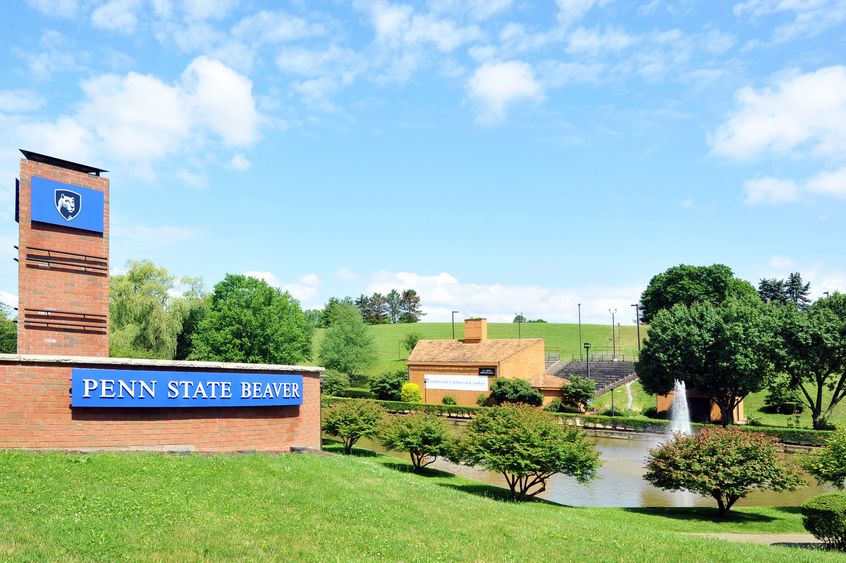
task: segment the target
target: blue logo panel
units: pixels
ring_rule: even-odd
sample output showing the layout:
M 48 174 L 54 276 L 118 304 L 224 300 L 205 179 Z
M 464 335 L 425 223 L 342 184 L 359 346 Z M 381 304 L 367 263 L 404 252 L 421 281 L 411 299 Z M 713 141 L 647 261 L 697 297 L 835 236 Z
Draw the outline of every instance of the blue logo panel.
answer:
M 302 405 L 303 381 L 301 375 L 283 375 L 236 372 L 191 372 L 73 368 L 71 380 L 71 407 L 84 407 L 136 408 L 141 407 L 237 407 Z
M 78 229 L 102 233 L 104 229 L 104 195 L 101 191 L 63 183 L 39 177 L 32 177 L 31 182 L 32 198 L 31 212 L 32 220 L 47 223 Z

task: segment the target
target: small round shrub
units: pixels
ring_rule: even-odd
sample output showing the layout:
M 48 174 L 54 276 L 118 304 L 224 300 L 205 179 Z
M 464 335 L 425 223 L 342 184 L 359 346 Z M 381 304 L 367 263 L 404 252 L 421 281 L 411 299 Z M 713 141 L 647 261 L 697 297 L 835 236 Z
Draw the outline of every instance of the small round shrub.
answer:
M 555 398 L 548 404 L 544 407 L 544 410 L 550 412 L 559 412 L 562 404 L 561 398 Z
M 769 388 L 768 393 L 764 401 L 764 410 L 765 412 L 790 415 L 802 414 L 803 410 L 803 405 L 800 393 L 798 389 L 790 386 L 789 381 L 782 378 L 773 383 Z
M 804 527 L 817 538 L 836 549 L 846 551 L 846 493 L 830 493 L 816 496 L 804 503 L 801 507 Z
M 411 403 L 420 403 L 423 401 L 423 397 L 419 387 L 416 383 L 408 382 L 402 385 L 400 396 L 401 401 Z
M 396 370 L 383 372 L 370 380 L 370 388 L 376 398 L 382 400 L 399 401 L 402 387 L 408 380 L 408 375 L 406 369 Z
M 659 420 L 664 420 L 669 419 L 669 411 L 663 411 L 659 412 L 655 406 L 645 408 L 642 412 L 642 415 L 648 418 Z
M 479 406 L 489 406 L 490 401 L 489 400 L 489 395 L 485 393 L 481 393 L 477 396 L 476 400 L 476 404 Z
M 446 405 L 453 406 L 457 405 L 457 401 L 454 397 L 450 395 L 447 395 L 442 398 L 442 404 Z
M 346 374 L 332 370 L 327 370 L 326 374 L 321 379 L 321 392 L 327 395 L 342 396 L 338 394 L 344 389 L 350 386 L 350 379 Z
M 491 385 L 491 396 L 497 404 L 512 403 L 521 403 L 536 406 L 542 405 L 543 399 L 541 392 L 534 388 L 525 380 L 514 378 L 496 378 Z

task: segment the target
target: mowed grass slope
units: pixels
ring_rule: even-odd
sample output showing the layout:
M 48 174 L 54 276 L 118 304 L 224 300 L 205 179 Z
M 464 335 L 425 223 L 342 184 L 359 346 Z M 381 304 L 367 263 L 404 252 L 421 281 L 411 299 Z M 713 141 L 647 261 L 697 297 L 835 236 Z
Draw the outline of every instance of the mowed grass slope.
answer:
M 102 454 L 89 456 L 55 453 L 0 452 L 0 559 L 57 560 L 73 559 L 216 560 L 244 559 L 315 560 L 429 560 L 744 561 L 842 561 L 842 555 L 816 551 L 731 543 L 689 535 L 681 532 L 801 532 L 798 515 L 792 510 L 744 509 L 728 522 L 714 522 L 712 512 L 668 509 L 645 511 L 570 508 L 540 502 L 516 504 L 489 497 L 501 492 L 486 485 L 445 474 L 422 476 L 407 473 L 408 465 L 391 458 L 302 455 L 263 455 L 173 456 L 150 454 Z
M 432 323 L 422 322 L 411 324 L 376 325 L 369 327 L 378 351 L 377 362 L 364 372 L 369 375 L 375 375 L 388 370 L 405 369 L 408 352 L 402 345 L 402 341 L 412 332 L 420 334 L 422 339 L 450 339 L 452 335 L 452 323 Z M 579 332 L 577 324 L 538 323 L 522 323 L 519 327 L 519 335 L 523 338 L 544 338 L 546 350 L 559 352 L 562 359 L 579 356 Z M 591 342 L 593 351 L 610 355 L 612 351 L 611 323 L 607 325 L 582 325 L 582 342 Z M 635 326 L 620 326 L 617 336 L 617 351 L 620 358 L 631 359 L 637 350 L 637 334 Z M 490 323 L 488 327 L 489 338 L 518 338 L 518 325 L 514 323 Z M 317 366 L 319 347 L 326 329 L 317 329 L 313 341 L 313 364 Z M 455 321 L 455 336 L 459 339 L 463 338 L 463 322 Z M 642 326 L 642 337 L 647 334 Z

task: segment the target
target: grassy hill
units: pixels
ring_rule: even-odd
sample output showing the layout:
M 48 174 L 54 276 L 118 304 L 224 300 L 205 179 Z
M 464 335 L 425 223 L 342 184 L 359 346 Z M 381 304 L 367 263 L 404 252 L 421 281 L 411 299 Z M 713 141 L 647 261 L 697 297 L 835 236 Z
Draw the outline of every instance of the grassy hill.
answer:
M 424 339 L 450 339 L 452 335 L 452 323 L 428 323 L 424 322 L 412 324 L 377 325 L 368 327 L 374 337 L 378 353 L 378 361 L 365 372 L 371 376 L 389 370 L 404 369 L 408 351 L 403 348 L 402 342 L 409 333 L 416 332 Z M 547 351 L 559 352 L 562 358 L 578 357 L 579 351 L 578 324 L 536 323 L 524 323 L 519 326 L 519 335 L 523 338 L 544 338 Z M 611 323 L 607 325 L 582 325 L 582 341 L 592 343 L 592 353 L 604 353 L 610 356 L 612 351 Z M 632 358 L 637 351 L 637 334 L 635 326 L 620 326 L 617 342 L 617 352 L 619 357 Z M 514 323 L 492 323 L 488 325 L 489 338 L 518 338 L 518 325 Z M 320 328 L 314 336 L 313 347 L 316 362 L 317 352 L 325 330 Z M 455 322 L 455 337 L 459 339 L 463 338 L 463 322 Z M 641 335 L 646 335 L 643 327 Z
M 842 561 L 844 556 L 821 551 L 733 543 L 697 536 L 690 533 L 770 533 L 803 532 L 800 516 L 794 508 L 742 508 L 726 521 L 716 521 L 713 509 L 635 509 L 573 508 L 542 502 L 518 504 L 501 500 L 503 490 L 445 473 L 410 474 L 408 464 L 394 458 L 329 455 L 202 455 L 112 454 L 83 455 L 0 451 L 0 560 L 152 560 L 423 561 L 463 560 L 482 561 L 517 560 L 540 561 Z

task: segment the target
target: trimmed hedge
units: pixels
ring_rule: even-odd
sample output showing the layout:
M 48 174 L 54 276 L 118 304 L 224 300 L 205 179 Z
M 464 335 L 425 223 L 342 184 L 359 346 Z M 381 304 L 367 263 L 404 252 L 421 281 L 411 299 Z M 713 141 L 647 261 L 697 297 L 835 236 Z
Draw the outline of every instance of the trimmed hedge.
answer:
M 670 421 L 638 417 L 590 415 L 557 412 L 553 414 L 564 419 L 566 423 L 587 428 L 616 430 L 638 432 L 669 433 Z M 783 443 L 818 446 L 823 445 L 834 432 L 830 431 L 796 428 L 740 425 L 735 427 L 743 431 L 757 432 L 776 437 Z M 375 401 L 391 413 L 424 412 L 449 416 L 470 417 L 481 410 L 492 407 L 466 406 L 420 403 L 407 403 L 399 401 Z M 335 397 L 325 397 L 323 401 L 348 400 Z M 695 429 L 711 426 L 705 424 L 693 423 Z
M 346 398 L 369 399 L 373 396 L 369 389 L 365 388 L 348 387 L 344 388 L 337 392 L 337 396 Z
M 801 507 L 804 527 L 816 537 L 836 549 L 846 551 L 846 493 L 830 493 L 816 496 L 805 502 Z

